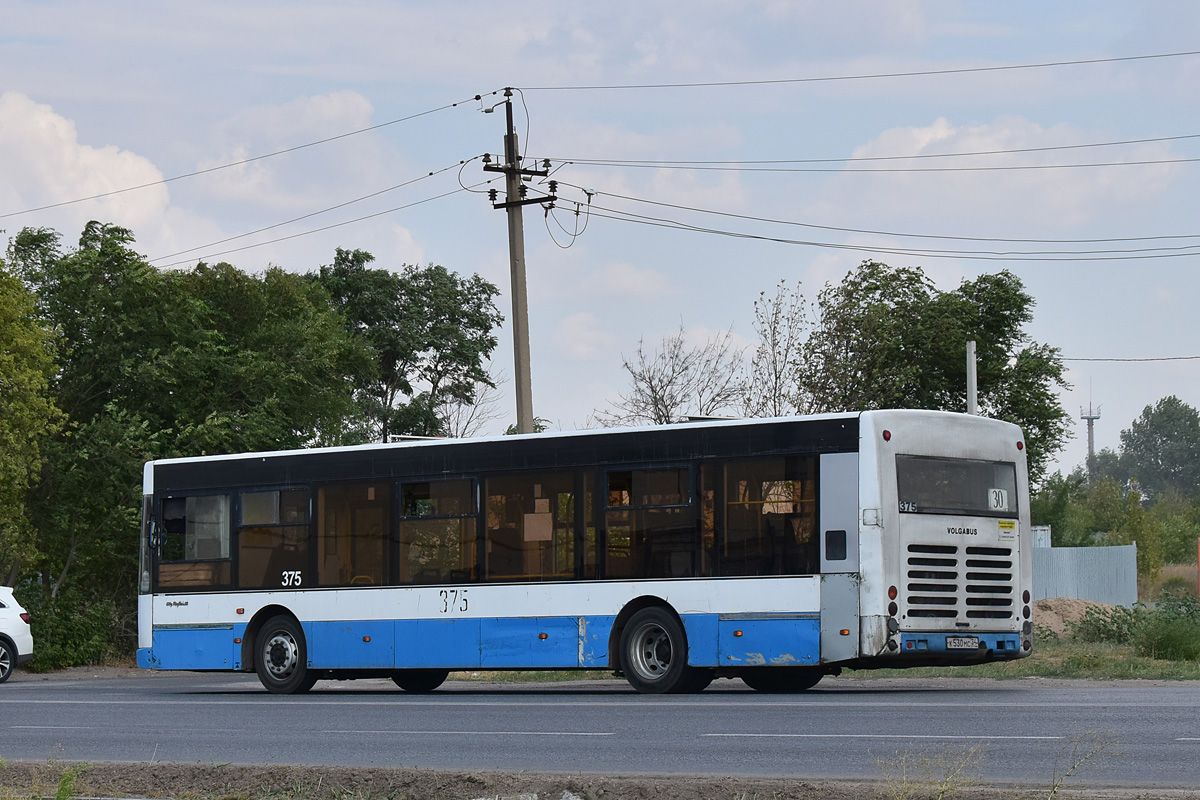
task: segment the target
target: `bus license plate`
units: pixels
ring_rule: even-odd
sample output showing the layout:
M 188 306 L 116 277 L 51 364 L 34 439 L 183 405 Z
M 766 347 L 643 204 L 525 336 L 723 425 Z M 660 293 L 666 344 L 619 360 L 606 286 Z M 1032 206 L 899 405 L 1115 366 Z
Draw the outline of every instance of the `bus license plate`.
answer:
M 973 650 L 979 648 L 979 638 L 970 636 L 948 636 L 946 639 L 946 648 L 949 650 Z

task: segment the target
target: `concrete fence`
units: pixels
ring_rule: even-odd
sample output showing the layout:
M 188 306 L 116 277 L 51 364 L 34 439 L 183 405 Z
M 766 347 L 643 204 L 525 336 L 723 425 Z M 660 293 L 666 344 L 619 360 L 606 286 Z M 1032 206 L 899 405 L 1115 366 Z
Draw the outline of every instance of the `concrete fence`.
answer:
M 1033 564 L 1033 596 L 1035 600 L 1060 597 L 1081 599 L 1110 605 L 1133 606 L 1137 601 L 1137 583 L 1136 544 L 1122 546 L 1072 547 L 1036 547 L 1032 548 Z

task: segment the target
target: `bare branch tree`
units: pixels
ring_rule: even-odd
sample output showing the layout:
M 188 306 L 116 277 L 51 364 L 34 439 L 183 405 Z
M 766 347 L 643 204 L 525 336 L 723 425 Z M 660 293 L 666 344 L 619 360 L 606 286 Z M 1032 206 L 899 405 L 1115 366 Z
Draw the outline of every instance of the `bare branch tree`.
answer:
M 631 390 L 612 405 L 612 411 L 595 411 L 597 422 L 608 425 L 665 424 L 672 423 L 689 414 L 709 416 L 732 406 L 744 393 L 741 378 L 742 351 L 734 348 L 731 333 L 724 330 L 701 345 L 689 345 L 682 322 L 677 333 L 663 338 L 659 348 L 648 355 L 643 338 L 633 358 L 623 358 L 623 367 L 630 376 Z
M 487 424 L 504 416 L 499 407 L 501 393 L 499 388 L 508 380 L 504 375 L 492 380 L 492 385 L 478 380 L 474 384 L 470 402 L 465 402 L 449 399 L 436 407 L 435 413 L 442 422 L 447 436 L 454 438 L 468 438 L 477 436 Z
M 794 290 L 788 287 L 785 281 L 779 281 L 774 297 L 768 298 L 764 291 L 755 302 L 755 330 L 759 337 L 759 343 L 750 364 L 741 406 L 742 413 L 749 417 L 776 417 L 810 412 L 811 399 L 800 383 L 803 347 L 808 335 L 809 326 L 799 282 Z

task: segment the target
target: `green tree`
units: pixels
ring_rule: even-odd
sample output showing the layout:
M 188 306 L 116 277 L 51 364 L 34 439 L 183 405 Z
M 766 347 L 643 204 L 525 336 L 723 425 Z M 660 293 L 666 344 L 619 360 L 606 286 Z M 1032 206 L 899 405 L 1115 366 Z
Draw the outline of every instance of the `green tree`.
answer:
M 44 440 L 60 426 L 61 415 L 50 397 L 49 382 L 53 369 L 53 333 L 36 316 L 34 298 L 20 281 L 6 269 L 4 261 L 0 259 L 0 584 L 14 583 L 22 564 L 31 564 L 37 555 L 26 511 L 26 493 L 42 466 Z
M 1195 495 L 1200 489 L 1200 412 L 1175 396 L 1161 398 L 1154 406 L 1146 406 L 1139 418 L 1133 422 L 1130 428 L 1121 432 L 1121 466 L 1132 477 L 1147 496 L 1154 498 L 1173 487 L 1186 495 Z
M 438 265 L 422 267 L 407 265 L 399 273 L 368 267 L 375 257 L 365 251 L 337 249 L 332 265 L 323 266 L 309 278 L 325 287 L 334 306 L 343 314 L 347 328 L 367 343 L 372 355 L 374 368 L 363 372 L 356 397 L 365 425 L 365 438 L 386 442 L 391 435 L 443 435 L 447 424 L 438 412 L 450 402 L 470 403 L 477 394 L 477 385 L 495 386 L 485 366 L 498 341 L 493 331 L 503 319 L 493 303 L 500 290 L 476 274 L 465 278 Z
M 827 285 L 819 295 L 813 330 L 805 345 L 800 382 L 811 394 L 813 411 L 895 408 L 966 410 L 966 342 L 976 340 L 980 413 L 1019 424 L 1024 431 L 1032 479 L 1039 482 L 1049 459 L 1069 436 L 1069 417 L 1057 397 L 1057 390 L 1066 386 L 1062 361 L 1057 349 L 1033 342 L 1025 331 L 1034 303 L 1018 278 L 1006 271 L 965 281 L 954 292 L 939 292 L 919 268 L 899 268 L 867 260 L 838 285 Z
M 194 271 L 159 273 L 134 251 L 131 231 L 93 221 L 86 226 L 75 250 L 63 251 L 57 232 L 41 229 L 22 230 L 9 248 L 9 260 L 35 292 L 39 308 L 62 336 L 53 392 L 70 421 L 45 447 L 45 463 L 30 496 L 30 515 L 39 534 L 37 571 L 48 596 L 57 597 L 74 575 L 95 594 L 129 607 L 133 598 L 142 463 L 156 457 L 280 448 L 343 440 L 355 408 L 351 395 L 354 373 L 369 361 L 363 347 L 348 334 L 321 287 L 275 268 L 260 277 L 245 275 L 229 265 L 199 265 Z

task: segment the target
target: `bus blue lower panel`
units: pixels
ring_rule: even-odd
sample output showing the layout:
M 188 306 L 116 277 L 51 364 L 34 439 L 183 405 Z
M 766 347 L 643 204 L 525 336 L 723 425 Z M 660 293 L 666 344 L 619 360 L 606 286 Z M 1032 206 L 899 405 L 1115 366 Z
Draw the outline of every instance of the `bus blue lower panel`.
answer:
M 193 670 L 224 670 L 233 669 L 238 656 L 238 647 L 234 643 L 233 626 L 213 626 L 207 627 L 174 628 L 154 630 L 153 647 L 148 651 L 139 649 L 138 658 L 139 666 L 164 669 Z
M 395 622 L 395 637 L 396 643 L 395 668 L 429 668 L 434 667 L 456 669 L 477 668 L 481 667 L 480 641 L 481 619 L 448 619 L 444 620 L 401 620 Z
M 719 662 L 723 667 L 752 666 L 797 666 L 818 664 L 820 659 L 820 619 L 815 615 L 735 615 L 721 615 L 717 622 Z
M 615 616 L 565 617 L 409 620 L 327 621 L 303 623 L 310 667 L 329 670 L 443 668 L 453 669 L 614 668 L 608 652 Z M 683 615 L 682 619 L 688 640 L 688 660 L 693 666 L 720 667 L 818 664 L 821 627 L 817 615 L 760 614 L 752 615 Z M 138 666 L 161 669 L 222 670 L 240 668 L 241 645 L 234 643 L 234 636 L 244 636 L 245 625 L 156 629 L 152 648 L 138 650 Z M 945 649 L 945 634 L 906 634 L 902 645 L 907 651 Z M 990 649 L 1019 648 L 1016 635 L 980 637 Z
M 372 620 L 368 621 L 339 621 L 307 623 L 303 625 L 308 642 L 308 656 L 310 664 L 315 668 L 326 669 L 391 669 L 395 663 L 395 633 L 396 623 L 390 620 Z

